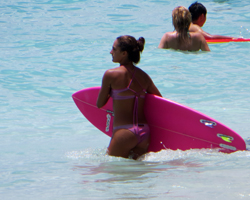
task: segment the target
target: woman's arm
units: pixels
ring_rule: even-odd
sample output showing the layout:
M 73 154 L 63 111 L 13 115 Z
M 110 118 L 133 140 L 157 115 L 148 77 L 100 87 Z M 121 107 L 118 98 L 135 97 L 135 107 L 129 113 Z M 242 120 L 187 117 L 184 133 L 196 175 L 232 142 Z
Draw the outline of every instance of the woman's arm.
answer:
M 159 44 L 158 48 L 163 48 L 168 49 L 168 33 L 165 33 L 161 39 L 160 43 Z
M 148 89 L 147 88 L 147 93 L 156 95 L 162 97 L 161 93 L 160 92 L 156 86 L 155 85 L 151 78 L 148 76 L 150 81 Z
M 104 74 L 102 80 L 102 84 L 98 97 L 97 102 L 96 104 L 98 108 L 100 108 L 104 106 L 107 102 L 110 97 L 111 85 L 111 79 L 109 71 L 107 70 Z
M 210 49 L 208 45 L 206 40 L 202 34 L 200 34 L 200 37 L 199 35 L 201 42 L 201 50 L 204 51 L 210 51 Z
M 210 49 L 206 41 L 204 42 L 202 42 L 201 46 L 201 50 L 204 51 L 210 51 Z

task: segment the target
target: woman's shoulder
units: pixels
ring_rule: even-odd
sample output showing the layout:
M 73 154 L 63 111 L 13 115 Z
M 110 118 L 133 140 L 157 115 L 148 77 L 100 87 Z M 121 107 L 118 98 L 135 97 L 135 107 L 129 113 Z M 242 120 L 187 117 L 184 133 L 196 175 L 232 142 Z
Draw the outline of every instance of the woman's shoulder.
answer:
M 140 73 L 142 75 L 146 75 L 147 73 L 145 71 L 138 67 L 136 67 L 136 73 Z
M 136 71 L 137 69 L 136 74 L 140 76 L 139 77 L 147 82 L 147 81 L 151 80 L 150 76 L 143 70 L 141 68 L 137 67 Z
M 123 71 L 120 67 L 117 67 L 113 68 L 106 70 L 105 74 L 111 74 L 122 73 Z
M 190 34 L 192 38 L 199 39 L 205 39 L 203 35 L 199 32 L 191 32 L 188 34 Z
M 168 38 L 166 37 L 171 38 L 176 37 L 176 33 L 178 32 L 174 31 L 172 32 L 166 32 L 164 35 L 164 37 Z
M 121 74 L 122 74 L 122 71 L 118 68 L 120 67 L 115 67 L 117 68 L 112 68 L 105 71 L 104 76 L 106 78 L 112 79 L 110 78 L 115 78 Z

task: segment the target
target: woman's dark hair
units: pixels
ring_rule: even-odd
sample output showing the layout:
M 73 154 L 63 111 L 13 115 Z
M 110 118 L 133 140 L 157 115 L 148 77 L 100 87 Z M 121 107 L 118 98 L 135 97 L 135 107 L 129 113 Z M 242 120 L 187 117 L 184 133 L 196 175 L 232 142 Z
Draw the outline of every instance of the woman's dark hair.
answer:
M 140 37 L 137 41 L 133 36 L 125 35 L 117 38 L 119 44 L 117 45 L 120 47 L 121 51 L 126 51 L 128 54 L 128 59 L 134 63 L 136 64 L 139 63 L 140 59 L 140 54 L 143 50 L 144 49 L 145 39 L 142 37 Z

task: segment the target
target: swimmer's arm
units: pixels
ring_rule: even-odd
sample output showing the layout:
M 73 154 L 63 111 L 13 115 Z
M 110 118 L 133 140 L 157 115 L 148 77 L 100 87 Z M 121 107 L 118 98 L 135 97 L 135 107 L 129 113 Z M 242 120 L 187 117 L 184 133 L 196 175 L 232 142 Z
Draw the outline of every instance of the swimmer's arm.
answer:
M 205 38 L 206 39 L 232 39 L 233 37 L 228 36 L 216 35 L 212 35 L 204 31 L 202 28 L 195 24 L 191 24 L 189 30 L 191 32 L 200 32 Z
M 102 80 L 102 84 L 98 97 L 96 104 L 98 108 L 100 108 L 104 106 L 106 104 L 110 97 L 111 83 L 111 78 L 108 71 L 106 71 L 104 75 Z
M 207 39 L 232 39 L 233 37 L 228 36 L 216 35 L 212 35 L 204 31 L 202 31 L 203 36 Z

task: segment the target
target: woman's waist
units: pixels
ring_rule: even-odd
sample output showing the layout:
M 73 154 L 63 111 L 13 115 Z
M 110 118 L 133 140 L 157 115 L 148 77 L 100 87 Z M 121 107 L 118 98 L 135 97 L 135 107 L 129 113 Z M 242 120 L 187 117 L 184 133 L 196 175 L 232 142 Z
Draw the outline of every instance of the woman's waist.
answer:
M 118 118 L 114 117 L 113 126 L 113 127 L 126 125 L 129 124 L 147 124 L 147 121 L 145 117 L 136 119 L 137 118 L 127 118 L 129 119 L 123 118 L 124 117 Z
M 113 131 L 115 131 L 119 129 L 135 129 L 133 128 L 145 129 L 145 128 L 149 129 L 149 125 L 146 123 L 140 123 L 136 124 L 127 124 L 115 126 L 113 126 Z

